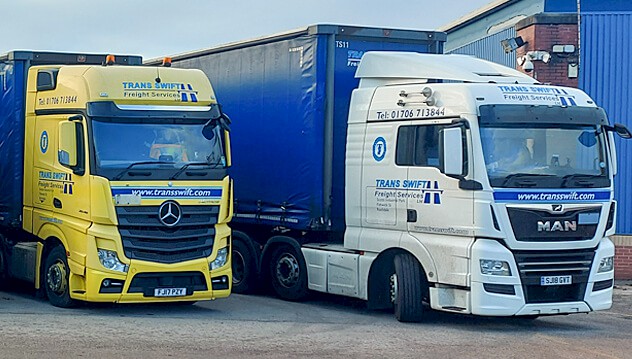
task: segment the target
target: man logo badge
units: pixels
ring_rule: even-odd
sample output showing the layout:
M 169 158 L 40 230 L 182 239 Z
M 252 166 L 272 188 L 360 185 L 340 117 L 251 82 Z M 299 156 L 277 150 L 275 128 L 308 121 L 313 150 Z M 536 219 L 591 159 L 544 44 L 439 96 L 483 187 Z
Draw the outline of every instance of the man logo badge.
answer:
M 172 227 L 179 223 L 180 219 L 181 219 L 182 213 L 180 206 L 174 201 L 165 201 L 160 207 L 158 212 L 159 219 L 161 223 L 168 227 Z
M 560 204 L 554 204 L 556 205 L 552 205 L 552 211 L 557 212 L 562 212 L 563 208 L 564 207 Z

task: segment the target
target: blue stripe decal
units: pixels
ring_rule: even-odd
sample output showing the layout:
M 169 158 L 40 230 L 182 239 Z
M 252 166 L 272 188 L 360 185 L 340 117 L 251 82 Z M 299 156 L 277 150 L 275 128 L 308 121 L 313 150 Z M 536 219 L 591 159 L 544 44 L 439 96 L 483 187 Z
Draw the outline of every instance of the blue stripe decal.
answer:
M 535 191 L 530 191 L 516 190 L 512 191 L 506 190 L 502 191 L 494 191 L 494 199 L 498 202 L 540 203 L 567 203 L 574 202 L 578 203 L 591 202 L 601 202 L 610 200 L 611 196 L 611 191 Z
M 111 190 L 113 196 L 120 195 L 132 195 L 139 196 L 142 198 L 152 199 L 173 198 L 178 198 L 182 199 L 191 198 L 197 199 L 202 198 L 221 198 L 222 194 L 222 187 L 196 187 L 176 188 L 154 187 L 142 187 L 137 188 L 129 187 L 113 187 Z

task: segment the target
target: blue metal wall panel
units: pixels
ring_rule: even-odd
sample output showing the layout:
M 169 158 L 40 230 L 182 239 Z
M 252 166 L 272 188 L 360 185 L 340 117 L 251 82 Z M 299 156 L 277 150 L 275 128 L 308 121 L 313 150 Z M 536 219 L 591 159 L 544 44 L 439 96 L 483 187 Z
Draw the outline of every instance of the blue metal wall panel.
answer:
M 632 33 L 632 12 L 624 13 L 582 13 L 580 31 L 580 68 L 579 87 L 589 94 L 608 114 L 611 122 L 620 122 L 632 128 L 632 99 L 629 92 L 632 87 L 632 70 L 629 63 L 632 58 L 632 43 L 629 38 Z M 632 143 L 615 136 L 616 145 L 618 153 L 618 174 L 615 180 L 615 197 L 618 202 L 617 233 L 626 234 L 632 234 L 632 164 L 629 159 L 632 159 Z
M 516 68 L 516 55 L 515 51 L 509 53 L 505 53 L 500 42 L 505 39 L 517 37 L 515 27 L 511 27 L 502 31 L 485 37 L 473 42 L 450 51 L 448 52 L 454 54 L 460 54 L 473 55 L 480 58 L 507 66 L 512 68 Z

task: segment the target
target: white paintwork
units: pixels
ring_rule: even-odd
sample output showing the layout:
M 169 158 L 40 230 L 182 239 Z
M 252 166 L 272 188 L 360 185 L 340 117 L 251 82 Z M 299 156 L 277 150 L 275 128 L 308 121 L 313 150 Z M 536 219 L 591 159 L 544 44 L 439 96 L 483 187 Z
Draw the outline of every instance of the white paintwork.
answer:
M 531 84 L 538 83 L 535 79 L 516 70 L 491 62 L 466 55 L 444 55 L 403 52 L 372 51 L 365 53 L 358 67 L 355 77 L 363 79 L 371 78 L 378 79 L 420 79 L 424 80 L 433 79 L 479 83 L 496 82 L 494 83 Z
M 538 84 L 535 80 L 517 71 L 467 56 L 374 52 L 364 54 L 357 73 L 362 82 L 352 95 L 348 122 L 346 164 L 346 229 L 343 247 L 327 246 L 302 248 L 308 268 L 309 289 L 368 299 L 369 272 L 376 259 L 385 251 L 396 249 L 411 253 L 424 269 L 430 284 L 431 308 L 464 313 L 501 316 L 584 312 L 609 308 L 612 303 L 612 289 L 592 293 L 593 282 L 613 279 L 613 272 L 596 274 L 597 266 L 602 258 L 614 255 L 614 247 L 609 239 L 603 235 L 613 192 L 607 201 L 588 203 L 564 203 L 565 209 L 595 208 L 600 209 L 600 219 L 593 239 L 578 242 L 562 241 L 536 242 L 517 241 L 511 228 L 506 208 L 522 208 L 550 210 L 551 203 L 499 203 L 494 200 L 494 190 L 487 179 L 478 125 L 478 107 L 487 104 L 515 104 L 545 106 L 560 106 L 571 97 L 577 106 L 595 107 L 594 102 L 580 90 Z M 569 303 L 526 304 L 518 269 L 511 250 L 572 250 L 578 248 L 597 248 L 584 301 Z M 437 168 L 397 165 L 395 141 L 402 126 L 448 125 L 462 120 L 467 121 L 468 179 L 479 181 L 483 188 L 476 191 L 459 189 L 459 180 L 441 173 Z M 509 263 L 512 275 L 505 277 L 480 274 L 479 259 L 503 260 Z M 482 283 L 513 285 L 516 295 L 506 295 L 487 293 Z M 417 221 L 408 222 L 408 210 L 416 211 Z M 427 79 L 445 79 L 453 81 L 448 83 L 428 83 Z M 493 228 L 492 209 L 495 214 L 500 229 Z M 615 153 L 611 151 L 609 165 L 614 167 Z M 406 187 L 411 184 L 421 184 L 419 188 Z

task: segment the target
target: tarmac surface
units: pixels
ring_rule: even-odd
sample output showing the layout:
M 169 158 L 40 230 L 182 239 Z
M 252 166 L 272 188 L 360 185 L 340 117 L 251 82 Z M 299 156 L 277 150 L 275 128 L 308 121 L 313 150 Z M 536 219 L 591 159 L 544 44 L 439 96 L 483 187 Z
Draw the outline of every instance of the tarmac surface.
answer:
M 391 313 L 368 311 L 363 302 L 327 295 L 314 295 L 312 299 L 301 303 L 288 302 L 264 295 L 247 296 L 233 294 L 230 298 L 211 302 L 199 302 L 194 305 L 83 305 L 73 309 L 56 308 L 23 289 L 0 292 L 0 358 L 171 358 L 238 358 L 247 357 L 270 358 L 334 357 L 365 358 L 479 358 L 483 357 L 524 358 L 632 358 L 632 283 L 616 283 L 613 309 L 593 313 L 538 318 L 534 320 L 480 317 L 434 312 L 430 312 L 423 324 L 398 323 Z

